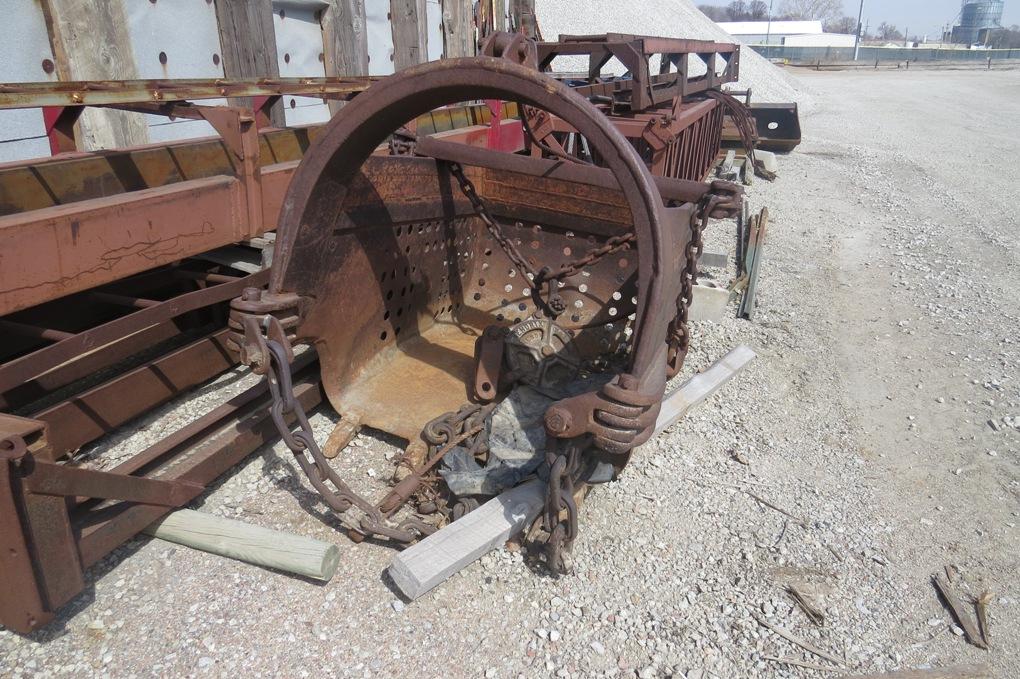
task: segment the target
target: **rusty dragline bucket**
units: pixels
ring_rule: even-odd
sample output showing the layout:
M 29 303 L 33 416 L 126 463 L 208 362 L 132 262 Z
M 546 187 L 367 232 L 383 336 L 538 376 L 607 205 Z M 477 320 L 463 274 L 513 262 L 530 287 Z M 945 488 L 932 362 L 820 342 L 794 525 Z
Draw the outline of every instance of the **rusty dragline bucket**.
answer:
M 693 255 L 703 218 L 729 209 L 707 184 L 653 178 L 628 140 L 588 100 L 525 64 L 513 47 L 493 56 L 445 60 L 405 70 L 372 86 L 340 111 L 306 154 L 286 195 L 278 228 L 276 258 L 268 291 L 250 290 L 232 304 L 233 341 L 245 361 L 270 377 L 278 426 L 310 480 L 358 539 L 369 534 L 410 542 L 505 488 L 537 475 L 550 485 L 540 532 L 556 569 L 577 528 L 574 495 L 587 483 L 609 479 L 623 467 L 631 450 L 651 434 L 667 380 L 683 360 Z M 349 432 L 366 425 L 408 440 L 401 479 L 380 503 L 355 494 L 325 459 L 300 408 L 288 395 L 291 347 L 302 342 L 316 346 L 327 396 Z M 502 152 L 415 134 L 412 120 L 439 107 L 475 100 L 501 100 L 546 111 L 574 128 L 601 165 L 531 149 L 531 154 Z

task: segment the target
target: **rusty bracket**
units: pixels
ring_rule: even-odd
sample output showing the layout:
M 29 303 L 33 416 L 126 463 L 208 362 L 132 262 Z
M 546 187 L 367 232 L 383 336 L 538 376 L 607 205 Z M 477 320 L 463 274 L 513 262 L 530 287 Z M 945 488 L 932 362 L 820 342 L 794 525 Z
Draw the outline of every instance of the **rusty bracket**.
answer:
M 288 362 L 292 362 L 294 358 L 292 344 L 294 336 L 287 334 L 299 324 L 301 317 L 301 300 L 296 294 L 270 294 L 259 288 L 251 287 L 245 289 L 241 297 L 232 301 L 229 323 L 228 347 L 239 353 L 241 363 L 251 366 L 256 374 L 264 375 L 268 372 L 270 364 L 269 352 L 266 343 L 267 339 L 277 341 L 286 350 Z
M 84 588 L 84 563 L 79 543 L 80 535 L 72 525 L 69 511 L 78 499 L 120 500 L 137 506 L 180 507 L 204 491 L 204 484 L 186 481 L 153 479 L 55 464 L 38 458 L 20 435 L 6 435 L 0 442 L 0 559 L 5 581 L 0 591 L 0 620 L 12 630 L 28 633 L 51 620 L 55 611 L 69 601 Z
M 476 369 L 474 385 L 474 396 L 482 403 L 492 402 L 496 397 L 498 392 L 500 375 L 503 362 L 506 328 L 498 326 L 488 326 L 476 343 Z
M 23 486 L 26 491 L 38 495 L 116 500 L 179 508 L 204 491 L 204 485 L 179 481 L 168 481 L 135 477 L 76 467 L 71 467 L 42 460 L 30 455 L 24 458 L 20 466 Z

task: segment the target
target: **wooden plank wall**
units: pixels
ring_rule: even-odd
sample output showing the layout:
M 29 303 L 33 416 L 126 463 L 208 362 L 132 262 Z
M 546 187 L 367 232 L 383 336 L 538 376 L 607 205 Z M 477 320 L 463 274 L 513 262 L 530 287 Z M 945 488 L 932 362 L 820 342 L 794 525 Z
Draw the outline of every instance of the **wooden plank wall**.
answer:
M 368 55 L 365 10 L 364 0 L 330 0 L 329 7 L 323 12 L 322 21 L 325 72 L 328 77 L 368 75 Z M 332 100 L 329 104 L 331 113 L 335 114 L 343 104 Z
M 527 37 L 539 40 L 543 39 L 538 26 L 535 8 L 535 0 L 509 0 L 509 12 L 510 22 L 507 30 L 515 32 L 523 32 Z
M 129 36 L 127 18 L 120 0 L 41 0 L 59 80 L 101 80 L 138 78 Z M 136 114 L 109 110 L 89 109 L 83 113 L 78 125 L 77 144 L 83 151 L 145 144 L 149 142 L 148 129 L 143 119 Z
M 427 60 L 426 14 L 424 0 L 390 0 L 390 19 L 394 48 L 394 69 L 399 71 Z
M 215 5 L 225 78 L 279 78 L 278 54 L 272 15 L 272 0 L 215 0 Z M 277 127 L 286 126 L 282 101 L 276 103 L 271 110 L 270 115 L 273 125 Z M 237 98 L 230 101 L 232 106 L 252 107 L 251 98 Z
M 476 55 L 476 47 L 474 23 L 472 0 L 442 0 L 444 48 L 444 58 L 451 58 L 471 56 Z
M 59 80 L 133 79 L 138 77 L 128 26 L 124 0 L 39 0 L 44 13 Z M 272 13 L 272 0 L 214 0 L 224 73 L 227 78 L 280 77 Z M 324 68 L 327 76 L 365 75 L 369 72 L 364 0 L 331 0 L 321 14 Z M 78 148 L 85 150 L 145 145 L 151 140 L 145 120 L 137 114 L 91 108 L 84 113 L 77 129 Z M 394 44 L 394 67 L 398 70 L 426 61 L 429 55 L 426 0 L 389 0 L 391 26 Z M 472 0 L 442 0 L 443 57 L 473 56 L 477 50 Z M 509 0 L 487 0 L 490 23 L 502 29 L 502 9 Z M 283 104 L 279 103 L 270 111 L 274 126 L 284 126 Z M 251 106 L 250 100 L 231 100 L 232 105 Z M 331 112 L 335 113 L 343 104 L 331 101 Z

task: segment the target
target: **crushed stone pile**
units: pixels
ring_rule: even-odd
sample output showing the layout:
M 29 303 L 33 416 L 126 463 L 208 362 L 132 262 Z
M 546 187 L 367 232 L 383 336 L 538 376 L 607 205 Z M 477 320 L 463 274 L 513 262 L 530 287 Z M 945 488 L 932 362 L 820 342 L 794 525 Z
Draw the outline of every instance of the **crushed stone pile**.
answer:
M 541 30 L 545 40 L 555 40 L 560 35 L 616 33 L 735 42 L 739 42 L 711 20 L 688 0 L 652 0 L 645 2 L 621 2 L 617 0 L 537 0 L 536 9 Z M 752 101 L 763 102 L 798 102 L 802 107 L 810 105 L 810 95 L 796 79 L 749 48 L 741 50 L 740 79 L 737 86 L 729 85 L 729 89 L 752 88 Z M 570 70 L 584 68 L 581 64 L 571 65 Z M 560 68 L 559 59 L 555 67 Z

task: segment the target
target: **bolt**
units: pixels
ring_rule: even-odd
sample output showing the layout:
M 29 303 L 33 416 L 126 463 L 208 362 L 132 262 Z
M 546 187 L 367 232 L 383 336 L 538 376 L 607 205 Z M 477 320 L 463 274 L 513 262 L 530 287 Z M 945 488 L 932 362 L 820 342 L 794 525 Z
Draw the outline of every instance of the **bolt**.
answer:
M 565 433 L 572 427 L 572 419 L 569 412 L 561 408 L 553 407 L 546 412 L 545 419 L 545 425 L 548 432 L 554 435 Z

